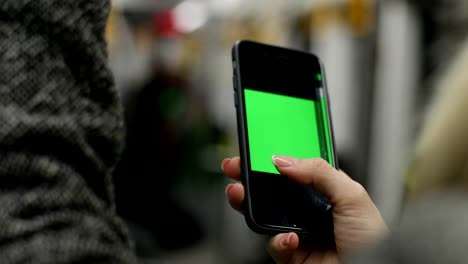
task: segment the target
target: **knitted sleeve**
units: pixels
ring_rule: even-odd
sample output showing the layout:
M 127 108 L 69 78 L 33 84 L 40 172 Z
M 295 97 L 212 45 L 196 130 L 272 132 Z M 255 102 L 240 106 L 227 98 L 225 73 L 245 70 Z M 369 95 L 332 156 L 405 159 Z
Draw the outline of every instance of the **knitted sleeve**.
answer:
M 116 214 L 111 179 L 112 170 L 120 154 L 123 137 L 123 125 L 119 101 L 107 63 L 105 27 L 109 6 L 108 0 L 1 0 L 0 5 L 0 263 L 134 263 L 135 259 L 125 226 Z

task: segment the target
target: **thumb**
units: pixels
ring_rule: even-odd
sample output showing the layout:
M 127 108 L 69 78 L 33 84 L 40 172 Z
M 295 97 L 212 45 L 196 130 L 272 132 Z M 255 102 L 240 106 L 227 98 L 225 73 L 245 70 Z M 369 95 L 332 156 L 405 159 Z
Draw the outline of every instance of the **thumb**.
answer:
M 320 158 L 301 159 L 284 156 L 279 156 L 273 155 L 272 161 L 279 172 L 297 183 L 304 185 L 309 185 L 327 197 L 334 206 L 338 201 L 345 197 L 348 192 L 350 187 L 358 184 L 345 174 L 330 166 L 328 162 Z

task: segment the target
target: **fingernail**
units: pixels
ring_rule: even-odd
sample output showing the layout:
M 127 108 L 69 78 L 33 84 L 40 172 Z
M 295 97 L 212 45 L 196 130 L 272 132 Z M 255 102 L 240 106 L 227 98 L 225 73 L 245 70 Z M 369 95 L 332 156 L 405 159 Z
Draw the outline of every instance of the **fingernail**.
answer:
M 227 196 L 228 194 L 234 186 L 233 184 L 229 184 L 226 186 L 225 193 Z
M 273 164 L 279 167 L 289 167 L 293 166 L 294 162 L 293 158 L 284 156 L 280 156 L 274 155 L 273 154 L 272 159 Z
M 221 170 L 224 171 L 224 169 L 227 163 L 228 163 L 232 160 L 229 158 L 227 158 L 223 160 L 221 164 Z
M 283 247 L 287 247 L 290 243 L 292 235 L 290 232 L 287 236 L 283 236 L 280 242 L 281 246 Z

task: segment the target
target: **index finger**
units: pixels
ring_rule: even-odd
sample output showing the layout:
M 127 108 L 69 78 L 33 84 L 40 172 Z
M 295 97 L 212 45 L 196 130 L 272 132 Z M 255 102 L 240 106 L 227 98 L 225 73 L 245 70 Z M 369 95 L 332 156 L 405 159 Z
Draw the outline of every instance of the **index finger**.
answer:
M 328 198 L 334 206 L 337 202 L 346 198 L 350 193 L 354 193 L 360 190 L 361 185 L 354 181 L 348 176 L 332 167 L 324 160 L 320 158 L 300 159 L 283 156 L 273 156 L 273 162 L 281 173 L 287 176 L 291 179 L 301 184 L 312 186 Z

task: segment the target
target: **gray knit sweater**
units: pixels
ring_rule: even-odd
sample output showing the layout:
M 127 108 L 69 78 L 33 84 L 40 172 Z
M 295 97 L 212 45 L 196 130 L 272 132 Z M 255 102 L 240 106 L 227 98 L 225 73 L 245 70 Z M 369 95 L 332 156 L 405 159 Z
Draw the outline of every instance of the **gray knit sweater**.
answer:
M 120 153 L 123 136 L 123 126 L 118 98 L 113 88 L 113 80 L 108 67 L 105 37 L 105 27 L 109 6 L 108 0 L 1 0 L 0 5 L 0 263 L 134 263 L 135 259 L 123 222 L 116 216 L 114 198 L 112 194 L 111 173 Z

